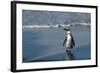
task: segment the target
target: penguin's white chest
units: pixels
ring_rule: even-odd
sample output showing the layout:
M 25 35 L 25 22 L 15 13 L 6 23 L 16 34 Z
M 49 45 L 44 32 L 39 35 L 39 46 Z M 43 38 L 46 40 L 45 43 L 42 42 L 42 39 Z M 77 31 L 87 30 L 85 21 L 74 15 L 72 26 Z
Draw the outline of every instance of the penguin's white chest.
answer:
M 71 36 L 69 35 L 67 35 L 66 47 L 66 48 L 70 48 L 71 46 Z

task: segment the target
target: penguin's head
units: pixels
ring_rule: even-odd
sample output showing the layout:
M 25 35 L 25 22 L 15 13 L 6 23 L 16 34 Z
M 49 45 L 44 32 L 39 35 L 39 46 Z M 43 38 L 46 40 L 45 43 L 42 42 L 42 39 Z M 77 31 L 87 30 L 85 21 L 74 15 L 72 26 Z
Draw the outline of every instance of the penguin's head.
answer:
M 71 31 L 67 31 L 67 34 L 71 34 Z
M 67 31 L 67 34 L 70 34 L 71 32 L 69 28 L 64 28 L 65 31 Z

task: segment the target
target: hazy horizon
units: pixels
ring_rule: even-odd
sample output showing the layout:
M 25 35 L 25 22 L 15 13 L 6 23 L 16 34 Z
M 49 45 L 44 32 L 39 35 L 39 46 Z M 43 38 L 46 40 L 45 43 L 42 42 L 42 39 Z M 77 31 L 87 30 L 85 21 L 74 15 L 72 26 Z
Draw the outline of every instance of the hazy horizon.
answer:
M 23 25 L 33 25 L 40 24 L 41 25 L 46 24 L 50 25 L 48 24 L 54 24 L 52 25 L 58 24 L 62 24 L 75 23 L 75 22 L 78 23 L 76 22 L 81 23 L 79 22 L 86 23 L 91 23 L 91 14 L 90 13 L 86 13 L 74 12 L 67 12 L 53 11 L 47 11 L 33 10 L 23 10 L 22 12 L 22 16 L 23 18 L 22 19 Z

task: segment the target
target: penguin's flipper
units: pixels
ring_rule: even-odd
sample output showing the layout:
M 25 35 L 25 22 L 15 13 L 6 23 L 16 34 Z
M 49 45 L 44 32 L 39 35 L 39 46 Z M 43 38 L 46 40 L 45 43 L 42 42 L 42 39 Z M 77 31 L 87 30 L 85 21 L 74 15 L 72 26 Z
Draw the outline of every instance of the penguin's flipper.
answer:
M 67 40 L 67 39 L 66 37 L 63 43 L 63 47 L 64 46 Z
M 71 34 L 72 38 L 72 43 L 75 48 L 75 42 L 72 35 Z

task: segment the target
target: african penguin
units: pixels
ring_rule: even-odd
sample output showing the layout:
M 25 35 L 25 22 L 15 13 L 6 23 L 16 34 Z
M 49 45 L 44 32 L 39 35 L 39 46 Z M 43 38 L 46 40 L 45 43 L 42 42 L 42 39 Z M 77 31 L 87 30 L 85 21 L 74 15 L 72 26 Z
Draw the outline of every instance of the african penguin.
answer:
M 66 29 L 66 28 L 63 30 L 67 31 L 67 36 L 64 41 L 63 44 L 64 47 L 65 45 L 66 51 L 71 51 L 73 47 L 74 48 L 75 47 L 75 43 L 72 35 L 70 29 Z

